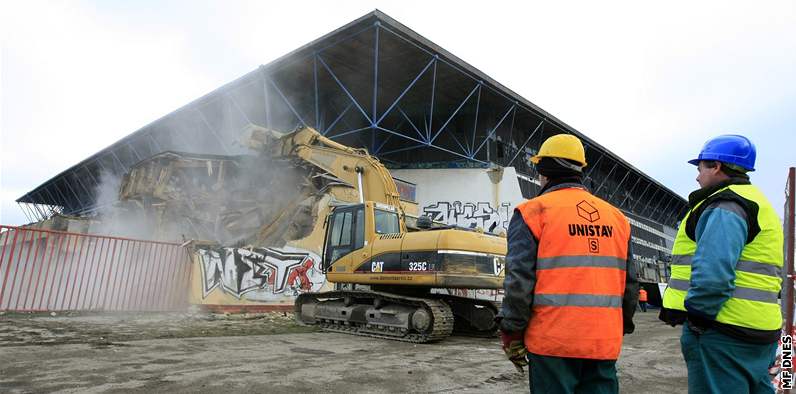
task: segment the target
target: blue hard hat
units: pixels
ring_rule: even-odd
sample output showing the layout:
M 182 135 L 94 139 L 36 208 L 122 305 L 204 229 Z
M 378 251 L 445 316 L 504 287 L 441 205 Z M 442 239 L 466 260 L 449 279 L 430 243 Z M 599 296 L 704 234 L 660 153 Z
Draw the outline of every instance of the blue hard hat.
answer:
M 738 166 L 750 171 L 754 171 L 754 167 L 756 156 L 756 149 L 754 144 L 746 137 L 739 135 L 721 135 L 707 141 L 696 159 L 690 160 L 687 162 L 696 166 L 700 161 L 707 160 L 718 161 Z

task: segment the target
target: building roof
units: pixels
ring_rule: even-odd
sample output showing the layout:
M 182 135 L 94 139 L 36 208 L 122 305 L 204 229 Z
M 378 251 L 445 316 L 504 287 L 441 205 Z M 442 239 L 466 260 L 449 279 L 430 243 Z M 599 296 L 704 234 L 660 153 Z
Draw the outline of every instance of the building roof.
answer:
M 175 150 L 203 154 L 241 154 L 247 152 L 237 141 L 243 127 L 249 123 L 286 131 L 302 125 L 314 127 L 329 137 L 348 145 L 366 148 L 391 167 L 411 167 L 500 165 L 516 167 L 519 173 L 531 176 L 536 175 L 525 159 L 536 151 L 543 140 L 553 134 L 570 133 L 582 139 L 587 149 L 587 182 L 598 195 L 630 212 L 673 226 L 688 205 L 684 199 L 600 144 L 491 78 L 479 70 L 380 11 L 375 10 L 203 96 L 147 125 L 55 176 L 17 200 L 35 219 L 57 210 L 71 214 L 90 213 L 96 206 L 96 192 L 105 177 L 122 175 L 137 162 L 164 151 Z M 535 185 L 528 183 L 522 192 L 531 195 Z

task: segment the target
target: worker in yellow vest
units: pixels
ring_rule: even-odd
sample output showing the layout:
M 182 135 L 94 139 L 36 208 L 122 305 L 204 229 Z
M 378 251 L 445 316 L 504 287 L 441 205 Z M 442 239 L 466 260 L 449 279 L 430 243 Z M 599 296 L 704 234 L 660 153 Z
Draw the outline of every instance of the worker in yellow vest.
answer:
M 548 138 L 532 160 L 539 174 L 542 188 L 537 196 L 517 206 L 509 225 L 504 287 L 505 291 L 500 314 L 501 339 L 507 356 L 521 372 L 523 366 L 530 362 L 530 384 L 533 393 L 618 392 L 616 361 L 620 354 L 623 334 L 634 331 L 632 317 L 637 304 L 638 286 L 630 244 L 630 225 L 621 211 L 589 192 L 582 182 L 582 169 L 586 164 L 583 145 L 576 136 L 561 134 Z
M 689 210 L 680 224 L 672 250 L 671 277 L 664 295 L 660 319 L 671 325 L 684 324 L 681 337 L 681 349 L 688 368 L 689 393 L 774 393 L 767 370 L 774 358 L 782 324 L 778 300 L 783 262 L 783 238 L 782 225 L 773 207 L 760 190 L 750 183 L 748 172 L 754 171 L 756 148 L 748 138 L 738 135 L 723 135 L 707 141 L 697 158 L 688 162 L 697 166 L 700 189 L 689 194 Z

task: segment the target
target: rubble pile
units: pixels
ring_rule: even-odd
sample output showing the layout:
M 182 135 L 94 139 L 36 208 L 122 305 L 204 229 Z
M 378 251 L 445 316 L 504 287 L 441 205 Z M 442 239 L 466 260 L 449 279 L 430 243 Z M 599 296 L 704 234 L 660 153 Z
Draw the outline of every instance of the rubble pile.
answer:
M 156 229 L 155 239 L 177 241 L 192 239 L 210 241 L 229 246 L 251 244 L 283 245 L 288 240 L 299 238 L 311 230 L 315 220 L 312 210 L 319 190 L 310 180 L 312 168 L 303 168 L 286 160 L 275 160 L 262 156 L 223 156 L 181 153 L 170 151 L 153 156 L 135 165 L 122 181 L 119 199 L 111 218 L 105 217 L 103 221 L 124 221 L 126 217 L 146 221 L 150 228 Z

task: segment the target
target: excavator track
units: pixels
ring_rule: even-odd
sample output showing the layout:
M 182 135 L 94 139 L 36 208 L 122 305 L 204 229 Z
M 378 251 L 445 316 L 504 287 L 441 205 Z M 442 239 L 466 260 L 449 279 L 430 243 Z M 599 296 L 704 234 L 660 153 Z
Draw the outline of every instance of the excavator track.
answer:
M 446 338 L 452 333 L 454 326 L 454 316 L 451 308 L 444 300 L 402 296 L 393 294 L 368 291 L 334 291 L 321 293 L 306 293 L 298 296 L 295 303 L 295 315 L 298 322 L 304 325 L 316 325 L 326 331 L 340 332 L 355 335 L 417 343 L 433 342 Z
M 445 294 L 434 294 L 436 298 L 442 300 L 450 306 L 454 316 L 454 327 L 453 334 L 474 337 L 493 337 L 497 335 L 498 326 L 495 321 L 498 311 L 496 304 L 492 301 L 476 299 Z

